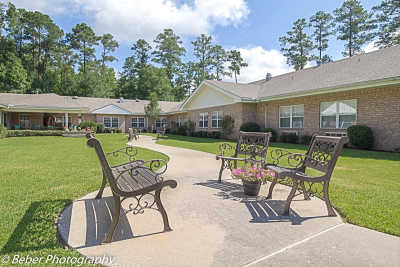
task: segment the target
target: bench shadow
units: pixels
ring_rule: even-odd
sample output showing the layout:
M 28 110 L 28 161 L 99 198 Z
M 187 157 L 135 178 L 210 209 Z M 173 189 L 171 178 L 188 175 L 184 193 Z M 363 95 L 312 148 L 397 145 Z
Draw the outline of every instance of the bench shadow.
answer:
M 4 254 L 11 253 L 28 251 L 59 248 L 60 244 L 56 237 L 55 222 L 55 215 L 57 215 L 73 200 L 67 199 L 60 199 L 58 200 L 34 201 L 29 206 L 7 241 L 0 251 L 0 254 Z
M 84 211 L 85 217 L 81 219 L 86 220 L 86 224 L 84 244 L 72 247 L 78 249 L 88 247 L 96 246 L 100 245 L 107 233 L 112 220 L 112 213 L 114 210 L 114 199 L 111 197 L 104 197 L 101 199 L 89 199 L 77 200 L 76 203 L 83 202 L 85 213 Z M 112 241 L 113 242 L 163 233 L 163 231 L 159 231 L 145 234 L 134 234 L 134 227 L 129 222 L 126 212 L 122 208 L 118 224 L 115 230 Z M 71 221 L 72 207 L 69 207 L 71 211 L 65 210 L 62 223 L 63 231 L 62 235 L 67 243 L 71 230 Z M 140 217 L 140 214 L 136 215 Z
M 243 192 L 243 186 L 240 184 L 224 181 L 220 183 L 216 180 L 209 180 L 208 181 L 194 184 L 220 190 L 215 195 L 222 199 L 236 201 L 239 203 L 243 203 L 247 208 L 252 217 L 249 222 L 252 223 L 260 223 L 283 222 L 290 222 L 294 225 L 300 225 L 305 221 L 310 219 L 323 218 L 329 216 L 313 216 L 305 217 L 301 216 L 291 208 L 290 211 L 289 216 L 282 216 L 286 200 L 276 200 L 268 199 L 264 196 L 260 196 L 254 197 L 245 195 Z

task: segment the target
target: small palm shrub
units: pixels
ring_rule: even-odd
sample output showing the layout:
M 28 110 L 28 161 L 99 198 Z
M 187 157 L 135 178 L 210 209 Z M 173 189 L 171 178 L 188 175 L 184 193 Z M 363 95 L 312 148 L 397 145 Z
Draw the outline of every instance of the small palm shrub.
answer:
M 230 115 L 225 115 L 223 118 L 221 126 L 222 126 L 223 137 L 224 136 L 226 138 L 230 135 L 232 134 L 234 126 L 235 121 L 234 120 Z

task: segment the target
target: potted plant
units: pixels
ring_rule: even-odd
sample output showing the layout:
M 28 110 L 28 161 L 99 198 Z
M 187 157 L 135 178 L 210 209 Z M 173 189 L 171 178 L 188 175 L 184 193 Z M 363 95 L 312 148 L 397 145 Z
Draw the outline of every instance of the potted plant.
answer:
M 244 194 L 250 196 L 258 196 L 262 182 L 265 182 L 269 178 L 273 178 L 275 174 L 272 170 L 266 170 L 262 168 L 253 166 L 242 166 L 244 167 L 239 167 L 233 170 L 232 171 L 232 177 L 236 179 L 241 179 L 243 184 Z

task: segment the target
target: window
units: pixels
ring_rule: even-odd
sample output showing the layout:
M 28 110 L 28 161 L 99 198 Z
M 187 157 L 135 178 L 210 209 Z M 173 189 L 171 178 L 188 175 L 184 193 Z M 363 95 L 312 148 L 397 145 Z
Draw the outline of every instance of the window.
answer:
M 199 113 L 199 128 L 208 128 L 208 113 L 206 112 L 202 113 Z
M 222 112 L 220 111 L 214 111 L 216 112 L 212 112 L 212 128 L 221 128 L 222 126 Z
M 119 117 L 103 117 L 103 122 L 105 127 L 108 128 L 119 128 Z
M 342 100 L 344 101 L 328 102 L 321 102 L 320 107 L 320 128 L 333 128 L 346 129 L 350 126 L 356 123 L 357 107 L 357 100 Z
M 57 128 L 61 128 L 65 127 L 65 116 L 60 116 L 62 117 L 56 117 L 55 122 L 55 127 Z M 70 128 L 72 124 L 72 121 L 71 116 L 68 116 L 68 128 Z
M 155 125 L 156 123 L 156 128 L 164 128 L 166 125 L 166 119 L 157 119 Z
M 20 127 L 23 128 L 29 128 L 30 126 L 30 119 L 28 115 L 20 115 Z
M 304 126 L 304 105 L 294 105 L 290 106 L 283 106 L 279 107 L 279 127 L 282 128 L 303 128 Z
M 136 117 L 132 118 L 131 124 L 132 128 L 144 128 L 145 126 L 145 118 L 143 117 Z
M 183 122 L 182 117 L 177 117 L 176 123 L 177 127 L 178 127 L 182 126 Z

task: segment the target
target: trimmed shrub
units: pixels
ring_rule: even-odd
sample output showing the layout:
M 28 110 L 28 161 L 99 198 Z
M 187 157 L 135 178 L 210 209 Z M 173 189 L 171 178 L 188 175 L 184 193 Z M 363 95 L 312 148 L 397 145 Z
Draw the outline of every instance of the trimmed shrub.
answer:
M 64 131 L 58 130 L 42 130 L 44 131 L 36 130 L 9 130 L 8 133 L 8 137 L 16 137 L 35 136 L 63 136 L 61 135 L 65 132 Z
M 260 127 L 257 123 L 253 122 L 245 122 L 247 123 L 243 123 L 240 127 L 240 131 L 249 132 L 260 132 Z
M 97 128 L 97 123 L 93 121 L 82 121 L 79 125 L 80 128 L 83 129 L 92 129 L 96 130 Z
M 122 133 L 122 129 L 118 128 L 104 128 L 104 133 Z
M 275 142 L 277 141 L 277 137 L 276 132 L 273 128 L 265 128 L 261 131 L 264 132 L 271 132 L 272 134 L 271 138 L 270 139 L 271 142 Z
M 176 134 L 181 135 L 186 135 L 187 131 L 187 129 L 185 125 L 180 125 L 182 126 L 178 126 L 176 133 Z
M 347 130 L 347 134 L 349 138 L 350 144 L 357 148 L 364 149 L 369 149 L 373 147 L 374 145 L 374 138 L 373 133 L 370 127 L 363 125 L 351 125 Z
M 205 138 L 208 137 L 208 132 L 206 131 L 200 131 L 201 137 Z
M 298 137 L 296 133 L 282 133 L 280 136 L 280 142 L 288 143 L 292 143 L 294 144 L 298 143 Z
M 5 128 L 1 123 L 0 125 L 0 139 L 5 138 L 8 136 L 8 132 L 7 128 Z
M 101 123 L 97 123 L 96 128 L 96 133 L 104 133 L 105 128 L 103 124 Z
M 234 126 L 235 121 L 234 120 L 230 115 L 225 115 L 223 118 L 221 126 L 222 126 L 222 131 L 225 138 L 232 134 Z
M 395 149 L 394 150 L 395 153 L 400 153 L 400 147 Z
M 195 123 L 193 121 L 189 120 L 184 123 L 184 125 L 186 128 L 186 132 L 187 136 L 194 136 L 195 128 Z
M 310 141 L 311 143 L 312 136 L 308 135 L 303 135 L 301 138 L 301 144 L 308 145 L 309 145 Z
M 212 138 L 219 139 L 221 138 L 221 132 L 219 131 L 212 131 L 211 134 L 212 134 Z
M 197 137 L 202 137 L 202 135 L 201 131 L 197 131 L 195 132 L 194 132 L 192 136 Z

